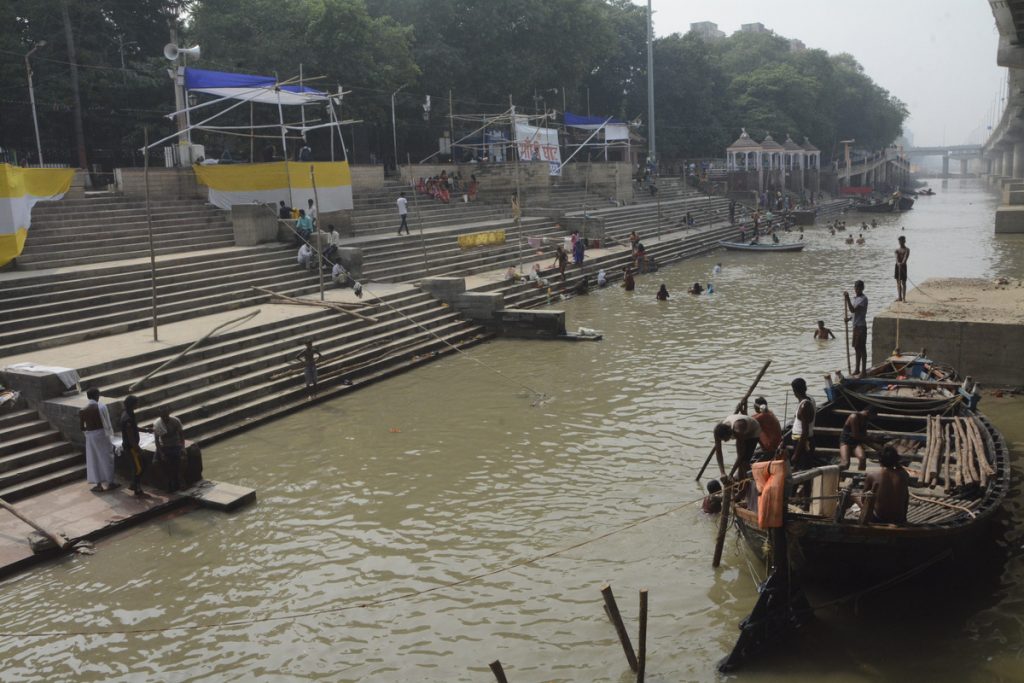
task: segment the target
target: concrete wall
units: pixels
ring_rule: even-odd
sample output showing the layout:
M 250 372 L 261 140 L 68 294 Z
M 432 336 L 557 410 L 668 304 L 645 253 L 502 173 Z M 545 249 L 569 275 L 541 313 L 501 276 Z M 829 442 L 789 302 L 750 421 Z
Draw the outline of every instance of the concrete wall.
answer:
M 249 246 L 276 241 L 278 236 L 278 223 L 273 205 L 265 205 L 249 204 L 247 205 L 233 205 L 231 211 L 231 218 L 236 246 Z
M 500 322 L 502 334 L 510 337 L 540 339 L 549 339 L 566 334 L 565 320 L 566 316 L 565 311 L 552 310 L 507 309 L 500 312 L 497 317 Z
M 962 322 L 947 320 L 927 320 L 902 318 L 899 322 L 900 349 L 907 351 L 919 351 L 924 348 L 930 358 L 952 365 L 963 376 L 970 375 L 980 382 L 990 386 L 1024 386 L 1024 328 L 1021 324 Z M 872 363 L 884 362 L 896 346 L 896 318 L 887 313 L 874 317 L 872 340 Z
M 353 193 L 357 195 L 359 191 L 380 189 L 384 187 L 385 180 L 384 175 L 384 167 L 381 165 L 358 165 L 350 164 L 350 169 Z
M 562 170 L 561 182 L 583 186 L 588 186 L 591 193 L 622 201 L 632 201 L 633 188 L 630 163 L 624 162 L 600 162 L 588 163 L 570 163 L 564 166 Z
M 207 199 L 207 191 L 205 187 L 198 184 L 191 168 L 151 168 L 149 171 L 150 199 Z M 144 169 L 140 168 L 119 168 L 114 171 L 116 189 L 127 198 L 141 199 L 145 197 Z
M 418 179 L 440 175 L 442 169 L 451 174 L 456 170 L 460 172 L 465 182 L 469 182 L 471 174 L 479 181 L 478 196 L 482 201 L 494 203 L 508 202 L 516 188 L 515 163 L 450 164 L 417 164 L 400 167 L 403 182 L 414 182 Z M 522 161 L 519 165 L 519 187 L 524 206 L 541 205 L 549 198 L 551 183 L 548 173 L 550 166 L 545 162 L 530 163 Z

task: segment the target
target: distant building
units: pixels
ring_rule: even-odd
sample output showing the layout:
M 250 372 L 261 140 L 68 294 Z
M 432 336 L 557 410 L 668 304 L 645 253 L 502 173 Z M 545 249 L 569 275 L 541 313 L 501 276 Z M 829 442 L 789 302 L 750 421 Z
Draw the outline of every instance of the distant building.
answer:
M 772 33 L 763 23 L 756 22 L 754 23 L 742 24 L 738 32 L 743 33 Z
M 712 41 L 725 38 L 725 32 L 719 30 L 716 23 L 708 21 L 690 23 L 690 32 L 697 34 L 701 38 L 706 41 Z
M 788 39 L 789 46 L 790 52 L 800 52 L 806 50 L 806 46 L 804 42 L 803 42 L 798 39 Z

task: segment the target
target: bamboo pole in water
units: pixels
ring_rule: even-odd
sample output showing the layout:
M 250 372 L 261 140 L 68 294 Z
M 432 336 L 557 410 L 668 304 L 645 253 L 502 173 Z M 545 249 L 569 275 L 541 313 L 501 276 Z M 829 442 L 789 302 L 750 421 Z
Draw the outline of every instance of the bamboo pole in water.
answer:
M 508 683 L 508 679 L 506 677 L 502 666 L 499 660 L 494 660 L 489 666 L 496 679 L 500 683 Z
M 713 568 L 717 568 L 720 564 L 721 558 L 724 548 L 724 544 L 728 529 L 730 508 L 732 498 L 731 481 L 728 476 L 724 476 L 720 479 L 722 487 L 722 510 L 720 516 L 719 525 L 713 559 Z
M 648 593 L 647 589 L 640 589 L 640 596 L 639 624 L 638 647 L 638 655 L 637 674 L 636 679 L 637 683 L 643 683 L 645 675 L 646 653 L 647 629 L 648 605 Z
M 638 669 L 637 659 L 635 654 L 627 631 L 623 622 L 610 585 L 606 584 L 601 588 L 602 597 L 604 597 L 606 613 L 613 624 L 619 637 L 621 643 L 629 666 L 632 671 L 636 672 Z

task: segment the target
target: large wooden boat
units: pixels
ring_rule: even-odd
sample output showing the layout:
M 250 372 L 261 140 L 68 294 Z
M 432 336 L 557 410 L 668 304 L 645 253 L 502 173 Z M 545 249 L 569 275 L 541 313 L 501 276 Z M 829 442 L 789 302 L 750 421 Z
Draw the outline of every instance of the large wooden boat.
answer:
M 724 241 L 719 241 L 719 245 L 729 250 L 764 252 L 792 252 L 802 250 L 805 246 L 803 242 L 791 243 L 758 243 L 754 244 L 745 242 Z
M 812 441 L 821 466 L 792 473 L 790 485 L 808 481 L 814 486 L 809 505 L 797 506 L 798 498 L 790 498 L 784 522 L 789 541 L 790 567 L 811 583 L 855 585 L 889 579 L 939 563 L 958 554 L 964 557 L 988 539 L 988 523 L 1005 498 L 1010 482 L 1009 454 L 1004 438 L 977 409 L 978 394 L 969 379 L 960 382 L 954 373 L 920 356 L 896 356 L 859 378 L 828 378 L 827 402 L 817 410 Z M 863 493 L 865 472 L 856 470 L 856 459 L 847 472 L 838 469 L 839 442 L 844 422 L 851 413 L 871 405 L 879 412 L 868 424 L 868 437 L 895 445 L 911 481 L 911 496 L 906 525 L 881 524 L 863 520 L 857 505 L 846 508 L 843 501 L 857 498 Z M 755 494 L 735 506 L 735 521 L 743 537 L 757 554 L 766 554 L 768 533 L 758 526 Z M 877 454 L 868 448 L 868 472 L 879 469 Z

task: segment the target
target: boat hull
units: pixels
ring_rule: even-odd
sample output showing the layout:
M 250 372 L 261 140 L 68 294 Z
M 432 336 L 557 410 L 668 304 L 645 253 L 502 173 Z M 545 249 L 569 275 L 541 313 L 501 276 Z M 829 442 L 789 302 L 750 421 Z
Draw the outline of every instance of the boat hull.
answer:
M 759 252 L 794 252 L 802 250 L 806 246 L 802 243 L 772 244 L 760 244 L 752 245 L 747 243 L 726 241 L 720 241 L 718 244 L 728 250 Z

